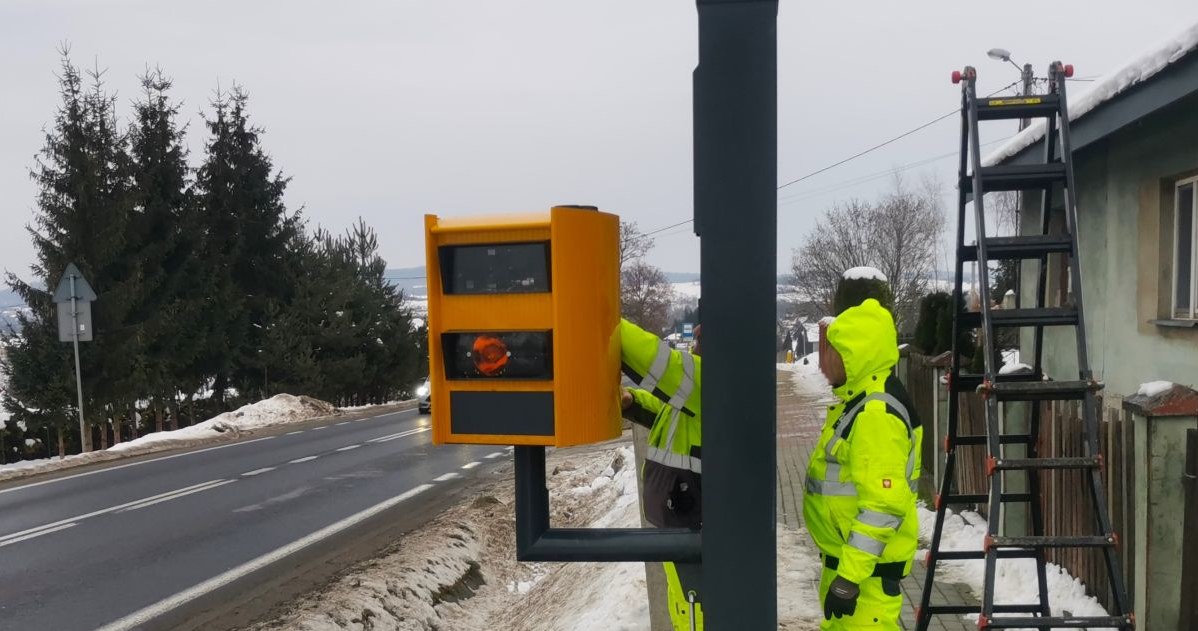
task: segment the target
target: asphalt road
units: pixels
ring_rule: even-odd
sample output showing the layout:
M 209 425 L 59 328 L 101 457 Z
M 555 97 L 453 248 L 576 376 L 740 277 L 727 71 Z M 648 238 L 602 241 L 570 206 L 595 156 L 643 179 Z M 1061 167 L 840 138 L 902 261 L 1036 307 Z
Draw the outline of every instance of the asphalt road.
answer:
M 154 457 L 0 487 L 0 629 L 71 631 L 89 629 L 173 629 L 196 625 L 196 620 L 235 605 L 261 612 L 306 584 L 291 576 L 285 590 L 279 577 L 316 572 L 332 573 L 355 558 L 338 550 L 378 538 L 379 529 L 414 528 L 437 514 L 455 490 L 492 464 L 511 459 L 502 447 L 432 446 L 428 418 L 411 410 L 350 420 L 334 419 L 228 444 Z M 305 567 L 319 557 L 320 569 Z M 198 626 L 217 629 L 216 622 Z

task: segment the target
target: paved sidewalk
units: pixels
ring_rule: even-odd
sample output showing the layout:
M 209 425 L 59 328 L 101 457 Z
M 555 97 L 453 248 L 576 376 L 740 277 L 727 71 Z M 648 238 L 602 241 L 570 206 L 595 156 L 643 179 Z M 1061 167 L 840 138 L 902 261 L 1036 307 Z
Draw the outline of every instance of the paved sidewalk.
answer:
M 778 487 L 777 508 L 779 521 L 791 527 L 802 527 L 803 486 L 807 464 L 820 433 L 829 399 L 821 398 L 821 394 L 800 391 L 795 388 L 791 372 L 779 370 L 777 375 L 777 448 Z M 921 595 L 924 572 L 922 561 L 917 560 L 910 575 L 903 581 L 904 609 L 902 620 L 904 629 L 914 629 L 914 609 Z M 934 604 L 971 602 L 973 599 L 968 588 L 962 585 L 936 584 L 932 600 Z M 977 627 L 962 617 L 935 616 L 929 628 L 935 631 L 973 631 Z

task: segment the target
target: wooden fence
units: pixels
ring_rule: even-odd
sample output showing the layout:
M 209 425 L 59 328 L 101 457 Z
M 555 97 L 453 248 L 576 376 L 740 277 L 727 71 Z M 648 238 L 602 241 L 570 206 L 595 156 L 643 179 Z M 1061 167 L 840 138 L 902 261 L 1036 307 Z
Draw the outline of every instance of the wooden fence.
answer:
M 1099 424 L 1099 440 L 1104 462 L 1102 471 L 1103 493 L 1111 521 L 1120 539 L 1119 552 L 1128 594 L 1134 594 L 1134 514 L 1134 433 L 1130 413 L 1108 408 Z M 1046 535 L 1094 535 L 1099 532 L 1086 471 L 1057 470 L 1040 472 L 1041 494 L 1040 500 Z M 1079 402 L 1042 402 L 1038 446 L 1041 457 L 1084 456 L 1084 431 Z M 909 359 L 904 381 L 925 424 L 924 475 L 931 478 L 933 469 L 932 458 L 943 458 L 943 444 L 932 445 L 933 389 L 937 372 L 926 364 L 926 357 L 912 354 Z M 1050 549 L 1047 559 L 1064 567 L 1108 608 L 1112 601 L 1104 557 L 1100 549 Z M 989 494 L 989 480 L 985 470 L 986 446 L 958 446 L 954 481 L 956 492 L 964 494 Z M 965 393 L 959 400 L 958 434 L 977 435 L 986 433 L 983 401 L 979 395 Z M 1005 473 L 1007 487 L 1026 481 L 1026 472 Z M 941 413 L 939 436 L 944 437 L 947 421 Z M 986 505 L 972 507 L 988 518 Z M 1013 406 L 1007 413 L 1014 415 L 1017 411 Z

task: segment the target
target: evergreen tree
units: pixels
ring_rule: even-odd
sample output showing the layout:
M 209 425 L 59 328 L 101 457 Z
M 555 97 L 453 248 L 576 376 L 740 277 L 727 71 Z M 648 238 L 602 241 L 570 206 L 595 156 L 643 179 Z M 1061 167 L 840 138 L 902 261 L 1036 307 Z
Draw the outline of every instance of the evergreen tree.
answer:
M 32 315 L 23 323 L 23 343 L 14 344 L 10 356 L 11 379 L 30 386 L 5 401 L 15 415 L 36 407 L 40 412 L 34 423 L 73 417 L 73 400 L 59 398 L 52 375 L 57 367 L 69 367 L 69 346 L 57 342 L 56 317 L 49 292 L 57 283 L 68 262 L 76 263 L 100 296 L 92 307 L 95 341 L 80 346 L 84 383 L 84 397 L 89 419 L 103 418 L 103 410 L 120 401 L 134 401 L 135 358 L 128 319 L 132 298 L 139 291 L 136 276 L 131 273 L 132 255 L 126 233 L 130 224 L 129 163 L 124 137 L 117 128 L 114 98 L 104 92 L 101 71 L 91 72 L 92 88 L 84 91 L 80 74 L 64 49 L 59 84 L 62 102 L 31 175 L 39 187 L 35 225 L 28 228 L 38 259 L 31 269 L 39 283 L 30 283 L 10 274 L 7 282 L 32 308 Z M 27 370 L 49 380 L 43 390 L 20 372 Z M 68 368 L 63 376 L 72 377 Z
M 140 77 L 143 94 L 134 104 L 134 116 L 129 133 L 136 220 L 130 237 L 138 244 L 137 274 L 141 281 L 141 291 L 133 315 L 138 325 L 139 368 L 144 386 L 142 398 L 150 400 L 156 429 L 163 430 L 163 419 L 180 386 L 195 392 L 202 378 L 194 363 L 199 350 L 192 331 L 199 325 L 203 299 L 197 294 L 202 268 L 196 259 L 197 231 L 196 207 L 191 198 L 185 139 L 186 126 L 176 124 L 180 105 L 170 102 L 168 95 L 173 83 L 159 68 L 145 73 Z
M 199 251 L 208 278 L 206 316 L 199 329 L 205 341 L 199 362 L 202 370 L 213 377 L 214 399 L 223 404 L 227 389 L 232 383 L 248 393 L 269 367 L 264 364 L 267 318 L 275 303 L 289 304 L 297 270 L 288 269 L 286 253 L 299 225 L 298 215 L 288 216 L 282 197 L 289 179 L 275 172 L 271 160 L 260 145 L 261 129 L 248 123 L 248 95 L 236 86 L 229 95 L 218 93 L 213 104 L 213 117 L 205 121 L 210 133 L 204 163 L 197 172 L 196 187 L 202 236 Z

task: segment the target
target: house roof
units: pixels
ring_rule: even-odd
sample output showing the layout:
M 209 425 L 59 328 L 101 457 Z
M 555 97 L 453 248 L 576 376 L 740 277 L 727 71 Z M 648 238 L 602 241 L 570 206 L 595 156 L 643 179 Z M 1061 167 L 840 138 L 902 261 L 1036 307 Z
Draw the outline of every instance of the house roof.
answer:
M 1069 102 L 1073 148 L 1077 150 L 1156 110 L 1198 91 L 1198 42 L 1198 22 L 1179 33 L 1101 77 L 1089 89 Z M 989 166 L 1009 161 L 1017 162 L 1027 149 L 1043 138 L 1046 126 L 1046 119 L 1038 119 L 1027 128 L 983 158 L 983 166 Z M 1154 94 L 1148 94 L 1140 87 L 1161 74 L 1167 68 L 1185 75 L 1174 81 L 1166 81 L 1164 76 L 1152 83 Z M 1083 133 L 1076 122 L 1083 118 L 1088 129 Z

